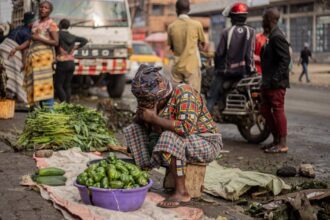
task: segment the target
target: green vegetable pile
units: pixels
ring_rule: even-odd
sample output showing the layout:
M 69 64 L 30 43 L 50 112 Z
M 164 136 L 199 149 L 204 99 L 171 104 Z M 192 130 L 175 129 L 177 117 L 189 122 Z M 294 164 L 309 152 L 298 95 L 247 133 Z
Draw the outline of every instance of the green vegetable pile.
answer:
M 58 150 L 67 149 L 73 147 L 80 147 L 82 151 L 106 151 L 108 145 L 118 145 L 118 142 L 113 133 L 108 130 L 106 126 L 106 121 L 102 114 L 93 109 L 87 108 L 80 105 L 61 103 L 63 104 L 56 104 L 53 111 L 40 108 L 29 114 L 25 122 L 25 127 L 23 132 L 20 136 L 18 142 L 19 150 L 30 150 L 49 149 Z
M 65 185 L 67 178 L 64 176 L 65 172 L 64 170 L 54 167 L 50 167 L 48 168 L 43 168 L 38 170 L 35 175 L 32 175 L 32 180 L 40 184 L 52 186 L 61 186 Z
M 116 158 L 116 156 L 111 152 L 106 159 L 99 162 L 91 165 L 82 173 L 78 175 L 77 179 L 77 183 L 89 187 L 93 187 L 109 189 L 127 189 L 138 188 L 144 186 L 148 184 L 149 176 L 147 172 L 143 171 L 134 164 L 128 163 Z

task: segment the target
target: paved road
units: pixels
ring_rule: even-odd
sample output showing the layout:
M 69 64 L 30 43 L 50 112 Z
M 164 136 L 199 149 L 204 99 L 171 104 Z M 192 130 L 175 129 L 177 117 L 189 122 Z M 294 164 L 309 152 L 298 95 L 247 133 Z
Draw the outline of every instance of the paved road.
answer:
M 234 165 L 242 169 L 249 170 L 257 170 L 275 173 L 277 168 L 285 164 L 296 166 L 303 162 L 311 163 L 315 165 L 318 178 L 330 183 L 330 159 L 329 155 L 330 151 L 330 97 L 330 88 L 319 88 L 294 86 L 287 91 L 286 110 L 288 122 L 288 145 L 290 149 L 288 154 L 274 155 L 265 154 L 258 148 L 261 146 L 252 145 L 245 143 L 238 133 L 235 126 L 231 125 L 219 125 L 222 130 L 225 146 L 231 153 L 224 156 L 224 163 L 229 166 Z M 297 179 L 304 182 L 307 179 Z M 296 179 L 291 179 L 288 180 L 295 182 Z
M 240 136 L 235 126 L 219 124 L 222 131 L 225 147 L 230 153 L 224 155 L 220 162 L 223 166 L 238 167 L 244 170 L 258 170 L 262 172 L 275 173 L 276 169 L 284 164 L 297 166 L 302 162 L 315 163 L 317 174 L 317 178 L 330 183 L 330 160 L 329 156 L 330 148 L 330 110 L 330 89 L 323 89 L 307 87 L 294 87 L 288 91 L 286 106 L 288 121 L 289 133 L 288 142 L 290 149 L 289 154 L 273 155 L 265 155 L 259 148 L 260 146 L 247 144 Z M 0 220 L 15 219 L 62 219 L 61 214 L 53 208 L 51 204 L 40 197 L 38 193 L 19 186 L 20 177 L 25 174 L 34 172 L 35 168 L 34 161 L 28 156 L 19 153 L 15 153 L 2 142 L 0 144 Z M 14 120 L 0 121 L 0 130 L 5 131 L 11 128 L 15 128 L 22 129 L 24 122 L 25 114 L 18 113 Z M 136 104 L 127 86 L 124 97 L 134 108 Z M 302 182 L 307 180 L 302 178 L 291 178 L 285 180 L 292 183 Z M 217 209 L 217 207 L 205 209 L 209 216 L 216 217 L 217 211 L 212 211 L 212 209 Z M 86 101 L 91 106 L 95 106 L 95 101 Z M 222 207 L 226 206 L 223 202 Z

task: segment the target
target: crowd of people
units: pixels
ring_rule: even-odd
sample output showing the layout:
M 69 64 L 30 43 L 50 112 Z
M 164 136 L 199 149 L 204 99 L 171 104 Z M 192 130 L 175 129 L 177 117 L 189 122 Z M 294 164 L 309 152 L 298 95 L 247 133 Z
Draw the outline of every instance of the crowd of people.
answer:
M 262 75 L 262 101 L 261 112 L 271 130 L 274 141 L 262 148 L 267 153 L 274 153 L 287 152 L 288 148 L 286 142 L 287 130 L 286 119 L 284 109 L 284 104 L 286 89 L 290 87 L 289 80 L 289 74 L 292 62 L 289 42 L 284 34 L 277 25 L 280 18 L 280 11 L 276 8 L 270 8 L 266 10 L 263 16 L 263 33 L 256 34 L 254 29 L 250 27 L 246 24 L 248 13 L 248 8 L 246 4 L 242 3 L 234 3 L 223 10 L 223 15 L 230 18 L 232 25 L 221 33 L 221 38 L 214 56 L 215 69 L 214 74 L 215 75 L 207 98 L 207 107 L 210 113 L 217 102 L 220 108 L 224 108 L 224 82 L 236 83 L 243 78 L 257 73 Z M 174 82 L 185 83 L 190 84 L 196 91 L 200 91 L 200 67 L 198 63 L 199 58 L 197 53 L 198 49 L 203 49 L 201 45 L 204 41 L 203 33 L 200 34 L 201 24 L 189 18 L 188 14 L 189 10 L 189 1 L 185 0 L 177 0 L 177 9 L 178 19 L 171 24 L 168 31 L 169 45 L 174 52 L 176 59 L 172 72 L 172 77 Z M 310 56 L 310 52 L 306 48 L 302 53 L 302 62 L 305 67 L 302 75 L 307 73 L 308 56 Z M 174 31 L 177 29 L 181 31 Z
M 216 102 L 223 100 L 223 82 L 226 80 L 234 83 L 247 76 L 257 73 L 254 58 L 258 58 L 258 71 L 262 76 L 261 96 L 262 96 L 261 112 L 270 128 L 274 141 L 262 147 L 265 153 L 285 153 L 289 150 L 286 142 L 287 132 L 287 122 L 284 109 L 284 105 L 286 90 L 289 86 L 289 75 L 291 59 L 290 46 L 285 36 L 278 26 L 281 12 L 276 8 L 268 8 L 263 15 L 263 26 L 264 32 L 258 36 L 257 41 L 255 30 L 246 24 L 248 9 L 247 5 L 243 3 L 236 3 L 227 7 L 223 14 L 231 19 L 232 26 L 224 30 L 214 56 L 215 68 L 215 76 L 207 102 L 201 96 L 201 67 L 199 51 L 205 49 L 205 39 L 202 29 L 202 25 L 188 16 L 190 8 L 189 0 L 177 0 L 176 5 L 176 10 L 178 17 L 168 28 L 168 43 L 175 56 L 175 61 L 171 73 L 171 79 L 173 86 L 165 76 L 159 73 L 159 69 L 141 65 L 132 83 L 132 91 L 138 101 L 138 108 L 135 122 L 124 130 L 127 144 L 137 164 L 146 169 L 163 165 L 167 167 L 167 174 L 174 178 L 175 186 L 174 193 L 158 204 L 160 207 L 169 208 L 177 207 L 191 199 L 185 185 L 185 173 L 187 163 L 195 162 L 208 163 L 215 159 L 219 155 L 223 145 L 221 135 L 212 118 L 210 112 Z M 254 54 L 256 46 L 258 51 Z
M 44 1 L 39 4 L 39 18 L 35 19 L 34 13 L 28 12 L 24 14 L 23 25 L 11 30 L 0 46 L 1 59 L 3 60 L 4 70 L 7 78 L 1 81 L 7 80 L 3 90 L 7 98 L 12 98 L 28 104 L 33 107 L 39 104 L 44 107 L 52 108 L 54 101 L 54 96 L 58 98 L 60 102 L 70 102 L 71 90 L 71 82 L 75 67 L 73 54 L 75 50 L 83 46 L 87 43 L 87 39 L 70 34 L 67 30 L 70 26 L 70 21 L 66 19 L 60 20 L 59 26 L 50 16 L 53 10 L 52 2 Z M 12 94 L 8 96 L 7 92 Z

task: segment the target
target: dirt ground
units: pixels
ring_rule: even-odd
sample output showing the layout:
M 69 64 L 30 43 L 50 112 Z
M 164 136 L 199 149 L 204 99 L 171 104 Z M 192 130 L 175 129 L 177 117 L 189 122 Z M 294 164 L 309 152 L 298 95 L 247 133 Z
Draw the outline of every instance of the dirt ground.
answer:
M 8 145 L 0 141 L 0 205 L 0 220 L 20 220 L 24 219 L 29 220 L 42 220 L 46 219 L 53 220 L 58 220 L 63 219 L 62 214 L 53 207 L 52 204 L 42 199 L 39 193 L 19 185 L 21 176 L 28 174 L 32 174 L 35 170 L 35 163 L 30 155 L 26 155 L 14 152 Z M 16 114 L 15 119 L 13 120 L 0 120 L 0 130 L 5 131 L 11 129 L 22 129 L 24 122 L 25 114 Z

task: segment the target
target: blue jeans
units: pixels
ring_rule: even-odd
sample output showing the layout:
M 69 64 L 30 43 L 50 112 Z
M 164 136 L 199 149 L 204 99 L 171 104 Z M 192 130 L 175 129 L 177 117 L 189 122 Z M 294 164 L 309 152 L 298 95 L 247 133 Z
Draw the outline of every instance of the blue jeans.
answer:
M 54 106 L 54 100 L 53 98 L 51 99 L 40 101 L 40 106 L 43 108 L 49 108 L 47 109 L 52 110 Z
M 305 75 L 307 83 L 308 82 L 310 81 L 308 73 L 308 63 L 302 63 L 302 67 L 303 69 L 301 74 L 299 78 L 299 81 L 302 81 L 302 77 Z

